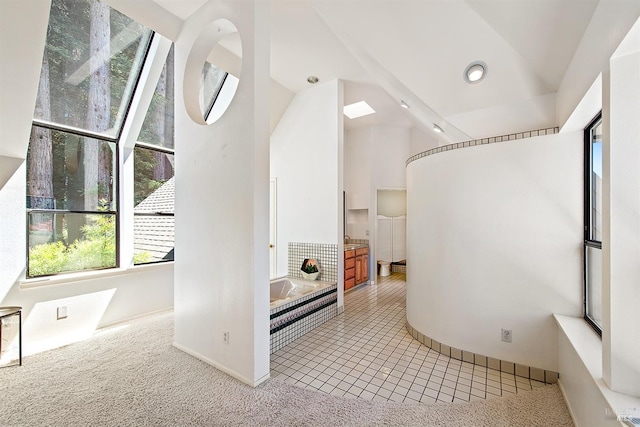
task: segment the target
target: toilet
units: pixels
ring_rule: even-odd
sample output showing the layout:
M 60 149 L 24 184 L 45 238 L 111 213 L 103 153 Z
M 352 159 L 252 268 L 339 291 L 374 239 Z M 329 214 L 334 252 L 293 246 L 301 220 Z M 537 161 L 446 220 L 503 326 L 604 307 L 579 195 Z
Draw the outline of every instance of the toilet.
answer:
M 383 277 L 391 275 L 390 274 L 390 263 L 386 261 L 382 260 L 378 260 L 378 267 L 379 275 Z

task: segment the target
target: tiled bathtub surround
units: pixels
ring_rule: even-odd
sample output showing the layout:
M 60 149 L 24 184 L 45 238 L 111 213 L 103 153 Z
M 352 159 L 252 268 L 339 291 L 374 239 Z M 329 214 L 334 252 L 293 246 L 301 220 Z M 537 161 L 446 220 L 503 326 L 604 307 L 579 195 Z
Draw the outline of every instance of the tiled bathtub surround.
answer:
M 335 283 L 330 286 L 278 306 L 270 310 L 270 353 L 273 353 L 288 344 L 324 323 L 337 315 L 337 285 Z
M 559 132 L 558 126 L 553 128 L 550 128 L 528 131 L 493 137 L 450 144 L 425 151 L 417 154 L 409 158 L 406 162 L 407 165 L 412 162 L 421 158 L 437 153 L 468 147 L 493 143 L 510 141 L 539 136 L 555 134 Z
M 313 258 L 317 260 L 319 265 L 320 273 L 318 280 L 333 282 L 337 282 L 338 248 L 337 244 L 300 243 L 296 242 L 289 242 L 288 247 L 288 276 L 291 277 L 303 278 L 300 269 L 303 263 L 306 258 Z
M 405 327 L 411 336 L 426 346 L 436 351 L 453 359 L 462 361 L 516 376 L 550 384 L 556 383 L 559 376 L 557 372 L 545 370 L 518 364 L 513 362 L 505 361 L 459 349 L 444 344 L 425 336 L 414 328 L 407 322 Z

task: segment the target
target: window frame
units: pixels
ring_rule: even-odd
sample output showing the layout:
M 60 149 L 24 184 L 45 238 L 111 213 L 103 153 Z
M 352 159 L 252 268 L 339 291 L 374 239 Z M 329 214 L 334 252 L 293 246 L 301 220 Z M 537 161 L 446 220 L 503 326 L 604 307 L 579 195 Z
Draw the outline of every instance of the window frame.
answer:
M 206 107 L 205 113 L 204 116 L 204 120 L 208 123 L 209 118 L 218 98 L 223 87 L 226 81 L 229 74 L 228 72 L 224 72 L 224 75 L 219 85 L 218 85 L 210 102 Z
M 25 275 L 26 279 L 37 279 L 47 277 L 51 277 L 82 272 L 106 270 L 115 268 L 119 268 L 120 262 L 120 214 L 119 203 L 116 203 L 116 208 L 104 211 L 94 210 L 67 209 L 47 208 L 29 208 L 25 207 L 26 217 L 25 221 L 26 231 L 26 260 Z M 104 267 L 95 267 L 83 270 L 63 271 L 49 274 L 33 276 L 30 273 L 30 215 L 35 213 L 56 214 L 74 214 L 108 216 L 115 216 L 115 261 L 114 266 Z M 115 156 L 113 173 L 114 181 L 114 200 L 118 201 L 120 192 L 120 183 L 118 178 L 120 169 L 120 161 L 119 138 L 122 127 L 115 138 L 104 134 L 61 124 L 45 121 L 33 118 L 31 128 L 38 127 L 67 134 L 84 138 L 89 138 L 104 142 L 112 143 L 115 145 L 114 156 Z M 140 71 L 136 77 L 136 87 L 140 77 Z M 127 106 L 127 114 L 131 105 L 131 99 Z
M 163 141 L 154 141 L 152 142 L 140 140 L 140 136 L 146 122 L 151 106 L 148 106 L 141 129 L 136 137 L 132 150 L 134 162 L 134 169 L 132 179 L 134 201 L 131 214 L 134 222 L 133 237 L 134 252 L 133 263 L 134 266 L 140 266 L 158 264 L 169 262 L 174 262 L 174 258 L 170 259 L 161 259 L 145 262 L 135 262 L 135 242 L 136 236 L 135 223 L 136 217 L 149 217 L 160 218 L 175 217 L 175 212 L 169 212 L 160 210 L 154 211 L 136 211 L 135 195 L 136 177 L 136 148 L 172 155 L 175 159 L 175 144 L 174 135 L 172 135 L 172 146 L 169 147 L 162 144 Z M 175 43 L 173 43 L 167 54 L 164 67 L 166 67 L 169 56 L 175 55 Z M 172 96 L 173 104 L 171 110 L 175 111 L 175 88 Z M 174 235 L 174 247 L 171 252 L 175 253 L 175 232 Z M 173 126 L 175 131 L 175 117 L 171 117 L 174 121 Z M 175 168 L 174 168 L 172 178 L 175 178 Z M 157 87 L 158 83 L 156 80 L 154 91 Z M 156 35 L 154 32 L 154 37 L 150 38 L 153 39 Z
M 130 115 L 134 98 L 139 91 L 144 67 L 148 59 L 152 42 L 157 33 L 147 27 L 149 32 L 147 39 L 140 42 L 146 44 L 143 48 L 143 53 L 137 68 L 132 68 L 132 89 L 123 111 L 123 117 L 117 130 L 113 136 L 106 134 L 59 123 L 39 119 L 32 117 L 32 128 L 39 127 L 72 135 L 111 143 L 115 145 L 114 155 L 115 155 L 113 175 L 114 182 L 114 200 L 118 201 L 116 208 L 105 211 L 94 211 L 61 209 L 29 208 L 25 206 L 26 246 L 26 255 L 25 278 L 35 280 L 47 277 L 52 277 L 91 271 L 99 271 L 120 268 L 121 242 L 121 231 L 120 226 L 121 220 L 120 193 L 121 188 L 120 175 L 121 162 L 120 153 L 120 142 L 125 125 Z M 72 214 L 85 214 L 111 216 L 115 216 L 115 261 L 114 266 L 100 268 L 96 267 L 80 270 L 67 271 L 35 276 L 31 276 L 29 271 L 30 259 L 30 251 L 29 218 L 31 213 Z
M 175 158 L 175 148 L 162 147 L 158 145 L 152 144 L 146 142 L 136 141 L 134 148 L 134 157 L 135 155 L 135 148 L 139 148 L 173 155 Z M 175 212 L 155 211 L 136 212 L 134 205 L 133 212 L 134 222 L 136 216 L 141 217 L 154 217 L 158 218 L 165 217 L 171 217 L 175 218 Z M 137 266 L 146 265 L 160 264 L 168 262 L 174 262 L 174 259 L 163 259 L 141 263 L 133 263 Z M 135 229 L 134 231 L 134 242 L 135 240 Z M 175 170 L 174 172 L 174 178 L 175 176 Z M 175 245 L 174 250 L 175 252 Z
M 584 194 L 583 213 L 583 224 L 584 228 L 583 241 L 583 318 L 594 330 L 601 338 L 602 334 L 602 328 L 589 315 L 589 302 L 590 298 L 589 285 L 589 276 L 588 253 L 589 248 L 602 250 L 602 241 L 593 239 L 593 190 L 594 192 L 592 174 L 593 166 L 592 133 L 595 128 L 602 123 L 602 111 L 600 111 L 589 123 L 584 129 L 583 136 L 583 144 L 584 148 L 583 153 L 584 176 L 583 187 Z

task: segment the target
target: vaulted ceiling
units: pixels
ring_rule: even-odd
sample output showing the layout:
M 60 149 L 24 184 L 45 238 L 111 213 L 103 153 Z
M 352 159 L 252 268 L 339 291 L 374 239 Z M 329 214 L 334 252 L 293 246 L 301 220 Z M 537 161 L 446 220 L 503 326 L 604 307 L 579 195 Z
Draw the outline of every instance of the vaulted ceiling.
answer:
M 321 82 L 337 78 L 345 81 L 345 104 L 365 99 L 378 113 L 355 120 L 345 119 L 345 128 L 377 125 L 414 126 L 431 133 L 434 122 L 446 131 L 443 135 L 434 135 L 442 144 L 562 125 L 567 118 L 566 108 L 559 108 L 559 97 L 572 98 L 563 102 L 575 104 L 591 84 L 619 42 L 640 15 L 640 2 L 625 0 L 283 0 L 271 0 L 271 71 L 273 79 L 295 93 L 309 87 L 307 76 L 316 75 Z M 207 0 L 153 0 L 181 20 L 188 18 Z M 485 61 L 489 72 L 481 82 L 471 85 L 462 78 L 465 67 L 475 60 Z M 400 109 L 400 100 L 404 100 L 412 108 Z M 230 51 L 238 50 L 232 41 L 226 46 Z

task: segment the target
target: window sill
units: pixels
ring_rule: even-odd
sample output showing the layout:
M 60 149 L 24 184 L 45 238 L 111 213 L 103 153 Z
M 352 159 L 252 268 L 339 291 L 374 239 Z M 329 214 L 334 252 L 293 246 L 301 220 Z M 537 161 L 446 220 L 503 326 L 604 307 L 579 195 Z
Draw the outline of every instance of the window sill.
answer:
M 115 277 L 140 273 L 148 270 L 165 269 L 169 268 L 173 269 L 174 261 L 167 262 L 132 266 L 125 268 L 116 268 L 100 270 L 79 272 L 75 273 L 67 273 L 54 276 L 50 276 L 39 278 L 25 279 L 19 282 L 20 289 L 32 289 L 40 287 L 65 284 L 90 280 Z
M 640 417 L 640 398 L 613 391 L 609 387 L 604 381 L 602 377 L 602 342 L 600 338 L 584 319 L 580 318 L 554 314 L 554 317 L 562 334 L 566 337 L 575 352 L 589 373 L 594 383 L 605 400 L 613 410 L 617 416 L 622 418 L 631 416 L 636 417 Z

